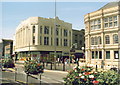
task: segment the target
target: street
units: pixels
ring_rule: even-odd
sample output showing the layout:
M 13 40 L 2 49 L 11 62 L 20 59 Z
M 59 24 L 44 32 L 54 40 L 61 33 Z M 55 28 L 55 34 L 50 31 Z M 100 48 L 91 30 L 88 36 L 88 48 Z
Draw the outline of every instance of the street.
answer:
M 64 78 L 67 74 L 67 72 L 60 71 L 50 70 L 45 70 L 41 77 L 41 81 L 42 85 L 57 85 L 55 84 L 59 85 L 63 85 L 63 76 Z M 25 83 L 23 84 L 27 83 L 27 76 L 24 72 L 22 68 L 23 67 L 19 65 L 17 68 L 19 69 L 16 71 L 17 72 L 16 75 L 16 81 L 21 83 Z M 12 71 L 2 71 L 2 79 L 15 80 L 15 72 L 14 70 Z M 31 75 L 29 76 L 28 77 L 28 83 L 33 85 L 40 84 L 40 76 L 38 75 Z

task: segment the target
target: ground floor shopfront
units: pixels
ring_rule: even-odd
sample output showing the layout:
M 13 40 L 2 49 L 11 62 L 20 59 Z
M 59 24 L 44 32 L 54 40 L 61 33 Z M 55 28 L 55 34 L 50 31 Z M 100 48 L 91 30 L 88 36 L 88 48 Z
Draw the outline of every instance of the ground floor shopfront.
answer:
M 116 49 L 117 48 L 111 49 L 105 49 L 99 48 L 101 49 L 88 49 L 86 50 L 86 54 L 87 58 L 86 56 L 87 65 L 88 64 L 95 67 L 98 66 L 96 67 L 106 69 L 115 68 L 113 67 L 118 68 L 120 69 L 120 60 L 119 49 L 118 48 Z
M 57 51 L 56 53 L 53 51 L 29 51 L 31 52 L 26 51 L 24 52 L 20 52 L 16 53 L 16 56 L 15 57 L 20 60 L 26 60 L 27 58 L 31 58 L 35 60 L 41 61 L 44 62 L 42 61 L 47 62 L 51 62 L 55 61 L 55 60 L 60 62 L 61 61 L 65 58 L 69 58 L 69 54 L 70 56 L 69 52 L 67 52 Z M 55 57 L 55 55 L 56 55 L 56 56 Z

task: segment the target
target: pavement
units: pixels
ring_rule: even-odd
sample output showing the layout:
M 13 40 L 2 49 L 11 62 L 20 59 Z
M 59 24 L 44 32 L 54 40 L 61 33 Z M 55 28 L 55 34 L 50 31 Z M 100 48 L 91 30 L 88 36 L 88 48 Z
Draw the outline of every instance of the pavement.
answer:
M 51 69 L 51 64 L 46 64 L 45 62 L 44 66 L 45 70 L 44 68 L 44 74 L 43 72 L 41 82 L 46 83 L 45 85 L 49 84 L 50 85 L 54 85 L 52 84 L 57 85 L 63 85 L 63 78 L 67 76 L 65 75 L 67 75 L 69 70 L 73 69 L 74 66 L 76 66 L 76 64 L 67 64 L 66 63 L 65 68 L 64 70 L 66 71 L 62 71 L 63 69 L 63 64 L 61 63 L 57 63 L 56 66 L 56 71 L 53 64 L 52 69 L 53 70 L 49 70 Z M 26 73 L 24 71 L 24 61 L 17 61 L 15 64 L 15 68 L 3 68 L 3 74 L 5 78 L 14 79 L 15 73 L 17 73 L 17 76 L 21 77 L 16 79 L 18 79 L 17 82 L 26 83 L 27 83 L 26 78 Z M 30 85 L 32 83 L 40 83 L 40 75 L 29 75 L 29 81 Z M 35 85 L 37 84 L 32 84 Z M 42 85 L 44 85 L 43 83 Z
M 44 74 L 43 72 L 41 81 L 44 83 L 47 83 L 45 85 L 47 84 L 51 85 L 55 84 L 58 85 L 60 85 L 58 84 L 63 85 L 63 81 L 64 83 L 63 78 L 64 77 L 66 76 L 68 72 L 67 71 L 53 70 L 44 69 Z M 25 84 L 26 82 L 27 84 L 26 79 L 26 73 L 24 71 L 24 65 L 22 61 L 22 64 L 19 60 L 19 62 L 16 62 L 15 67 L 16 68 L 3 68 L 3 73 L 1 74 L 5 75 L 3 77 L 10 79 L 14 79 L 15 71 L 17 74 L 18 75 L 22 78 L 16 78 L 18 79 L 17 82 L 20 82 Z M 35 82 L 39 83 L 40 81 L 39 77 L 41 76 L 38 75 L 29 75 L 29 83 L 34 83 L 32 82 L 37 83 Z M 37 84 L 32 84 L 35 85 Z M 41 84 L 43 85 L 45 84 Z

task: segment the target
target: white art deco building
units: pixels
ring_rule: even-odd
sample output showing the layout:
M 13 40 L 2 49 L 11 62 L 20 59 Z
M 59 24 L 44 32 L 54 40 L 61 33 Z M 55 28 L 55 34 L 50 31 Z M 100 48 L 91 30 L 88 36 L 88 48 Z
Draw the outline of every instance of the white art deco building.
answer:
M 43 59 L 44 56 L 44 59 L 52 59 L 55 49 L 57 53 L 56 53 L 58 57 L 59 57 L 65 54 L 69 54 L 69 52 L 72 42 L 72 24 L 65 22 L 59 19 L 58 17 L 54 18 L 49 18 L 35 17 L 31 17 L 25 20 L 20 23 L 16 30 L 15 37 L 15 51 L 18 55 L 18 57 L 27 57 L 29 53 L 34 58 L 42 57 L 41 58 Z

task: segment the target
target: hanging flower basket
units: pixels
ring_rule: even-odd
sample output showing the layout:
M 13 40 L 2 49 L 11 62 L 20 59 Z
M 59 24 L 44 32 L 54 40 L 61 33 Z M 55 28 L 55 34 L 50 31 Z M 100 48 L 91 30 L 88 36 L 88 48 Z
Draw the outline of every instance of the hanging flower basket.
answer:
M 15 67 L 15 65 L 13 59 L 7 58 L 3 60 L 2 61 L 2 66 L 5 68 L 11 68 Z
M 34 60 L 27 60 L 29 61 L 25 61 L 24 67 L 25 71 L 25 73 L 30 74 L 36 74 L 43 73 L 43 69 L 44 71 L 42 64 L 41 64 Z

